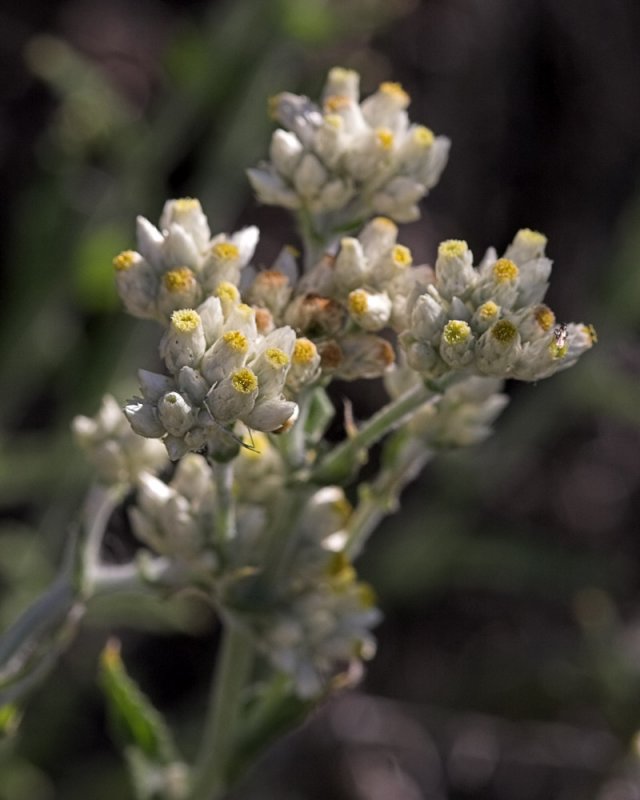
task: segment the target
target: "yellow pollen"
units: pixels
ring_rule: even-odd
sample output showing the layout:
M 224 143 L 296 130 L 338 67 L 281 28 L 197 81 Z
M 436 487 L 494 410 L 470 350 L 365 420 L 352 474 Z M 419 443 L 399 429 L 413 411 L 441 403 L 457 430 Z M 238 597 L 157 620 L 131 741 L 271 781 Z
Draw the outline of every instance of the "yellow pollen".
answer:
M 434 134 L 430 129 L 425 126 L 419 126 L 414 129 L 413 134 L 414 141 L 420 146 L 426 148 L 424 149 L 431 147 L 435 138 Z
M 233 242 L 219 242 L 212 247 L 211 250 L 212 254 L 217 258 L 223 261 L 230 261 L 240 257 L 239 248 Z
M 514 340 L 518 332 L 517 327 L 511 322 L 507 320 L 501 320 L 496 322 L 491 329 L 491 333 L 494 339 L 503 344 L 508 344 Z
M 540 305 L 535 309 L 534 314 L 535 319 L 543 331 L 549 331 L 555 324 L 556 320 L 554 312 L 546 305 Z
M 546 235 L 528 228 L 525 228 L 518 231 L 516 239 L 517 238 L 523 241 L 527 244 L 544 248 L 548 241 Z
M 491 301 L 487 301 L 478 308 L 478 313 L 479 317 L 485 321 L 491 319 L 496 316 L 499 312 L 499 306 L 495 302 Z
M 451 320 L 445 325 L 443 332 L 443 337 L 445 342 L 450 345 L 462 344 L 471 336 L 471 329 L 467 322 L 458 320 Z
M 325 113 L 333 113 L 350 106 L 351 102 L 350 98 L 344 95 L 333 95 L 326 98 L 323 106 Z
M 587 325 L 583 325 L 582 327 L 585 333 L 590 339 L 592 344 L 596 344 L 598 341 L 598 337 L 597 332 L 593 324 L 589 324 Z
M 363 290 L 355 290 L 350 293 L 348 300 L 348 305 L 350 313 L 357 315 L 361 315 L 367 312 L 368 308 L 368 298 L 367 293 Z
M 244 353 L 247 352 L 249 344 L 247 337 L 240 331 L 236 330 L 232 330 L 223 334 L 223 341 L 233 350 L 240 353 Z
M 447 240 L 441 243 L 438 248 L 438 255 L 447 258 L 455 258 L 462 257 L 469 248 L 465 240 L 453 240 Z
M 338 115 L 334 113 L 330 113 L 324 115 L 324 121 L 326 125 L 330 127 L 338 130 L 343 127 L 343 119 Z
M 233 387 L 238 393 L 245 394 L 250 394 L 256 391 L 258 387 L 258 381 L 256 376 L 249 368 L 242 368 L 233 372 L 231 378 L 231 383 Z
M 393 132 L 386 128 L 381 128 L 376 130 L 376 138 L 380 147 L 384 150 L 390 150 L 393 146 L 394 141 L 394 137 Z
M 177 199 L 174 202 L 174 208 L 177 212 L 182 213 L 200 209 L 200 204 L 198 200 L 190 197 L 183 198 Z
M 236 286 L 235 286 L 229 282 L 224 281 L 219 284 L 216 290 L 216 295 L 219 299 L 234 302 L 238 302 L 240 298 L 240 294 Z
M 135 263 L 137 254 L 135 251 L 127 250 L 122 252 L 113 259 L 113 267 L 118 271 L 125 271 L 131 268 L 131 266 Z
M 498 283 L 504 283 L 515 280 L 518 276 L 519 270 L 516 264 L 508 258 L 501 258 L 496 261 L 492 269 L 493 276 Z
M 292 358 L 292 359 L 295 364 L 304 365 L 311 363 L 315 358 L 317 354 L 317 349 L 314 343 L 306 338 L 298 338 L 295 343 Z
M 371 224 L 375 225 L 376 227 L 390 229 L 397 231 L 397 227 L 393 221 L 387 217 L 382 216 L 378 216 L 373 219 Z
M 412 263 L 412 255 L 410 249 L 403 245 L 395 245 L 392 251 L 392 259 L 397 266 L 406 267 L 410 266 Z
M 410 101 L 410 96 L 403 88 L 401 84 L 397 82 L 382 82 L 379 87 L 379 91 L 386 95 L 391 97 L 403 107 L 409 106 Z
M 186 290 L 194 284 L 194 274 L 189 268 L 185 266 L 170 271 L 165 274 L 163 280 L 165 286 L 170 293 L 178 293 Z
M 172 326 L 178 331 L 182 333 L 190 333 L 197 329 L 201 322 L 199 314 L 194 309 L 183 309 L 174 311 L 171 317 Z
M 285 352 L 278 348 L 270 348 L 266 350 L 265 357 L 272 366 L 280 368 L 285 367 L 289 362 L 289 357 Z

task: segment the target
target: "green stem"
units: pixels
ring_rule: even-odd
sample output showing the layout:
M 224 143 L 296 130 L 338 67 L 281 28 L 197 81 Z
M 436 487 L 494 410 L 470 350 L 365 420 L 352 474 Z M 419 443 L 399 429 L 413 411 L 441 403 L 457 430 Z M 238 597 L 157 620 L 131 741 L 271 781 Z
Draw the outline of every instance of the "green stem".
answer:
M 433 396 L 433 390 L 423 385 L 417 385 L 395 400 L 388 404 L 361 426 L 355 435 L 344 441 L 324 457 L 310 475 L 310 481 L 324 484 L 343 481 L 353 472 L 361 457 L 361 452 L 367 449 L 405 422 L 409 416 L 429 400 L 435 402 L 439 399 L 439 395 Z
M 217 492 L 216 497 L 216 503 L 214 537 L 219 546 L 224 550 L 226 546 L 236 535 L 236 524 L 235 501 L 233 494 L 233 462 L 224 462 L 211 461 L 210 463 L 214 478 Z
M 389 466 L 383 468 L 372 483 L 361 488 L 361 499 L 351 517 L 347 526 L 347 538 L 345 549 L 351 560 L 355 559 L 361 552 L 367 539 L 384 518 L 397 510 L 400 494 L 407 484 L 416 478 L 433 454 L 421 441 L 409 438 L 400 448 Z
M 218 800 L 228 787 L 230 761 L 233 756 L 234 741 L 239 728 L 242 698 L 251 670 L 255 653 L 252 643 L 244 631 L 232 621 L 228 621 L 225 631 L 212 688 L 198 759 L 195 770 L 189 800 Z

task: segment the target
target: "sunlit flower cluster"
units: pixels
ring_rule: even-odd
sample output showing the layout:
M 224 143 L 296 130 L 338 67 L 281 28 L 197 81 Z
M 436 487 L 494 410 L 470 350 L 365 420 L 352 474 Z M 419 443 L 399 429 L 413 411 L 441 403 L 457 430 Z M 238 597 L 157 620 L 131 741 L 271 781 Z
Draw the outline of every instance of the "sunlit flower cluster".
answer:
M 411 98 L 398 83 L 383 82 L 375 93 L 360 102 L 359 74 L 352 70 L 334 68 L 329 73 L 322 92 L 321 104 L 317 105 L 306 97 L 284 92 L 271 100 L 271 114 L 281 126 L 273 133 L 269 161 L 249 171 L 249 177 L 259 199 L 263 202 L 310 214 L 317 230 L 324 230 L 341 221 L 365 220 L 374 214 L 383 214 L 403 223 L 419 218 L 418 203 L 437 182 L 447 160 L 450 141 L 424 126 L 410 123 L 407 110 Z
M 553 311 L 543 303 L 552 263 L 545 255 L 546 236 L 524 228 L 516 236 L 502 258 L 498 258 L 494 250 L 490 248 L 478 268 L 474 268 L 472 254 L 465 241 L 451 240 L 440 243 L 435 268 L 435 282 L 415 292 L 408 308 L 408 328 L 401 337 L 409 366 L 428 378 L 438 378 L 452 371 L 536 382 L 574 364 L 580 355 L 591 347 L 595 340 L 595 330 L 583 324 L 557 324 Z

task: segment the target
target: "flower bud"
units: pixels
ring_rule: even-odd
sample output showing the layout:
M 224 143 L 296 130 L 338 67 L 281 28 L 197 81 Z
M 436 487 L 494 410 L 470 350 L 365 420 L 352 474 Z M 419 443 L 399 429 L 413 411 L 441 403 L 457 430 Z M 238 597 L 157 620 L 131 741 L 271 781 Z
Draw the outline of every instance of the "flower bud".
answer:
M 459 240 L 449 240 L 441 243 L 438 249 L 438 255 L 435 266 L 436 284 L 438 290 L 445 299 L 450 299 L 455 296 L 463 298 L 473 287 L 477 278 L 473 265 L 473 256 L 465 241 Z
M 204 251 L 211 237 L 208 221 L 202 210 L 200 202 L 192 197 L 166 201 L 160 220 L 160 228 L 167 231 L 173 223 L 181 226 L 187 234 L 191 236 L 199 251 Z
M 351 317 L 359 326 L 368 331 L 378 331 L 386 326 L 391 315 L 392 304 L 386 292 L 372 293 L 364 289 L 358 289 L 349 293 L 348 306 Z
M 202 322 L 198 313 L 192 309 L 182 309 L 173 312 L 169 328 L 163 337 L 160 347 L 160 351 L 170 372 L 176 373 L 184 366 L 196 367 L 205 353 L 206 343 Z
M 205 352 L 200 369 L 205 378 L 212 384 L 229 374 L 233 370 L 239 368 L 244 365 L 249 351 L 249 340 L 245 334 L 238 330 L 228 330 Z
M 461 320 L 451 320 L 443 328 L 439 352 L 443 360 L 452 367 L 456 369 L 462 369 L 473 363 L 475 340 L 468 323 Z
M 272 136 L 270 147 L 270 157 L 271 161 L 279 173 L 289 178 L 292 176 L 302 157 L 304 149 L 302 144 L 295 134 L 281 129 L 277 129 Z
M 514 323 L 505 318 L 496 322 L 479 338 L 476 350 L 476 363 L 478 368 L 483 374 L 499 376 L 507 376 L 512 370 L 519 358 L 521 351 L 521 341 L 519 332 Z
M 158 278 L 151 264 L 138 253 L 133 251 L 124 251 L 114 258 L 113 262 L 115 273 L 117 291 L 126 309 L 131 315 L 141 318 L 155 318 L 157 314 L 156 299 L 158 284 Z
M 170 392 L 165 395 L 159 400 L 157 408 L 159 418 L 168 433 L 174 436 L 179 437 L 183 436 L 195 424 L 195 416 L 193 408 L 181 394 L 177 392 Z
M 208 406 L 216 420 L 223 424 L 229 424 L 235 422 L 238 418 L 246 416 L 254 406 L 258 395 L 258 379 L 251 369 L 243 367 L 233 371 L 213 386 L 207 397 Z

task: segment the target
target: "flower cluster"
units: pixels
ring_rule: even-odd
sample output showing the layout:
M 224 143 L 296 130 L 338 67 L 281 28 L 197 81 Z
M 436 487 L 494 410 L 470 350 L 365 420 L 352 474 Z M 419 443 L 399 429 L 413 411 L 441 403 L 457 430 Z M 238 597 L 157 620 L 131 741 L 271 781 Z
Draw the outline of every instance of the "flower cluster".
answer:
M 100 480 L 107 485 L 120 484 L 133 484 L 142 472 L 155 473 L 162 471 L 168 464 L 166 449 L 158 441 L 142 439 L 132 430 L 115 398 L 110 395 L 104 395 L 100 409 L 95 417 L 78 416 L 73 420 L 72 429 L 76 440 L 95 469 Z
M 502 258 L 498 258 L 494 250 L 490 249 L 476 270 L 472 254 L 465 241 L 451 240 L 440 243 L 435 269 L 435 282 L 415 291 L 408 308 L 408 329 L 400 336 L 409 365 L 425 377 L 436 378 L 452 371 L 528 381 L 537 381 L 573 365 L 581 354 L 591 347 L 595 340 L 593 327 L 575 323 L 557 325 L 554 313 L 543 302 L 552 263 L 545 255 L 546 236 L 524 228 L 519 231 Z
M 118 291 L 126 310 L 135 317 L 157 320 L 164 324 L 168 323 L 173 312 L 180 309 L 195 307 L 225 282 L 237 285 L 242 269 L 251 261 L 259 236 L 258 229 L 253 225 L 230 235 L 220 234 L 212 238 L 208 222 L 197 199 L 190 198 L 166 201 L 161 217 L 159 230 L 143 216 L 137 219 L 137 251 L 127 250 L 116 256 L 113 261 Z
M 359 74 L 352 70 L 334 68 L 329 73 L 323 89 L 321 107 L 305 97 L 287 93 L 279 94 L 271 100 L 271 114 L 281 126 L 273 133 L 269 161 L 249 171 L 249 178 L 260 201 L 309 214 L 316 230 L 338 229 L 339 224 L 365 219 L 374 214 L 383 214 L 403 223 L 419 218 L 418 203 L 437 182 L 448 159 L 449 141 L 421 125 L 411 124 L 406 111 L 411 98 L 398 83 L 384 82 L 373 95 L 360 102 Z

